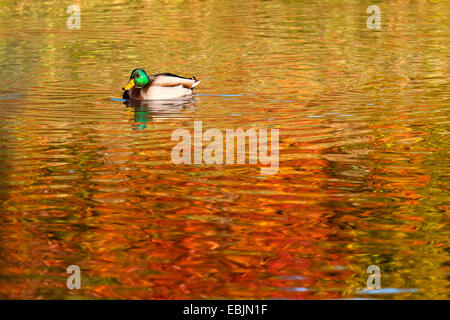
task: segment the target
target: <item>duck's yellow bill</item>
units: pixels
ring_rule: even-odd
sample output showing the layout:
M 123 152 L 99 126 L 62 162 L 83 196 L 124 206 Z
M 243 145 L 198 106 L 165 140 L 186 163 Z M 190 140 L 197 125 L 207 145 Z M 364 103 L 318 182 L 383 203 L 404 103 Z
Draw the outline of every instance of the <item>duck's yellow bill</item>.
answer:
M 134 86 L 135 86 L 135 84 L 134 79 L 130 79 L 130 80 L 126 86 L 125 85 L 124 90 L 128 90 Z

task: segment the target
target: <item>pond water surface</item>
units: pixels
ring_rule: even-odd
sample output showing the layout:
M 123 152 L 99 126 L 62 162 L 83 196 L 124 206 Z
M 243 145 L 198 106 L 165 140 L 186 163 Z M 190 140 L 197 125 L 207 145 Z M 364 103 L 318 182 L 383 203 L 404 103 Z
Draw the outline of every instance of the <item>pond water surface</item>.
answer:
M 341 298 L 424 299 L 449 299 L 448 191 L 449 57 L 450 4 L 446 1 L 257 1 L 1 1 L 0 11 L 0 297 L 10 299 L 232 299 L 330 299 Z M 279 169 L 275 175 L 261 175 L 259 164 L 174 164 L 171 160 L 173 130 L 194 128 L 194 121 L 201 121 L 204 129 L 279 129 Z M 168 72 L 202 79 L 194 99 L 170 104 L 157 102 L 136 106 L 119 100 L 132 69 L 143 66 L 150 73 Z M 68 291 L 66 284 L 68 265 L 81 267 L 82 289 Z M 376 264 L 381 270 L 381 290 L 366 289 L 367 267 Z M 381 8 L 381 30 L 367 28 L 367 7 L 373 3 Z M 67 7 L 76 3 L 81 9 L 81 29 L 67 29 Z

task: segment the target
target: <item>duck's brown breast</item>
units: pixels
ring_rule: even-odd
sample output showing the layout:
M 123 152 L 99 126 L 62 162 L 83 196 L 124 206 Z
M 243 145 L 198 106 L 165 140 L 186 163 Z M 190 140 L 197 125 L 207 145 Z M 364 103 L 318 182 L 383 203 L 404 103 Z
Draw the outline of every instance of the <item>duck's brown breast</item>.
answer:
M 133 87 L 123 93 L 123 99 L 138 100 L 145 100 L 143 99 L 142 90 L 144 89 L 136 87 Z

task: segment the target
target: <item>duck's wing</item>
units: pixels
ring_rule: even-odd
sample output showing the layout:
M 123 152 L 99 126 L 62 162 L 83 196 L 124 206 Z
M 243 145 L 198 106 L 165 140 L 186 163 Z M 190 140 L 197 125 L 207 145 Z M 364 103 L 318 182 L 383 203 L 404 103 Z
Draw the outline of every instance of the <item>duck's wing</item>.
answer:
M 161 74 L 156 74 L 152 76 L 151 86 L 172 87 L 178 86 L 181 85 L 186 88 L 191 89 L 192 89 L 200 83 L 201 82 L 194 77 L 190 78 L 187 78 L 179 76 L 169 73 L 159 73 Z

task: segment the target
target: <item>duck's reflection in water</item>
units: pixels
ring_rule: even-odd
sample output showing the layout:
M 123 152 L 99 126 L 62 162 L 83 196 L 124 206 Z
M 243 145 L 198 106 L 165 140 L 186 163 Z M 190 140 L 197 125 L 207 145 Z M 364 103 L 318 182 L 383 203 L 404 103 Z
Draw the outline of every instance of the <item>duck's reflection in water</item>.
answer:
M 146 128 L 148 123 L 158 119 L 166 119 L 170 118 L 174 119 L 181 118 L 181 110 L 189 109 L 195 106 L 195 100 L 192 96 L 188 98 L 169 100 L 148 100 L 144 101 L 130 100 L 125 101 L 124 104 L 128 107 L 133 114 L 133 128 L 136 130 L 142 130 Z

